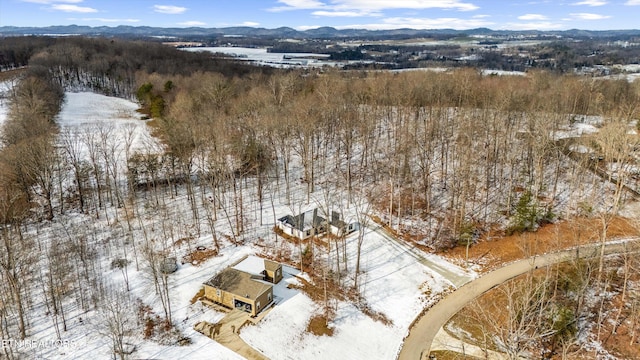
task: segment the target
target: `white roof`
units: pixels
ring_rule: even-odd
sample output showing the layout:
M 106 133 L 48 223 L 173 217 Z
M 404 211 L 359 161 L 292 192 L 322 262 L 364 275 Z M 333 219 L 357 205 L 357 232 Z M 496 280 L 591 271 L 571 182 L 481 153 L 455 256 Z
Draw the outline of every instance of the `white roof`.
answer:
M 233 266 L 232 268 L 248 273 L 253 274 L 261 274 L 265 269 L 265 264 L 264 259 L 256 256 L 249 256 L 239 263 Z

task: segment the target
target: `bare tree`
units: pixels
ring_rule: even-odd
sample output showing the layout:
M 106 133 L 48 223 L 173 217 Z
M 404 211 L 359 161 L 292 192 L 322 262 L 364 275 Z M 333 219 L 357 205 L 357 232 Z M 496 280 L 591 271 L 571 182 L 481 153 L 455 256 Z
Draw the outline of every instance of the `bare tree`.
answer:
M 356 215 L 357 227 L 357 235 L 356 262 L 354 270 L 354 288 L 359 290 L 359 277 L 361 270 L 361 255 L 365 237 L 364 236 L 369 224 L 371 207 L 372 207 L 371 201 L 372 197 L 370 191 L 367 196 L 356 197 L 354 207 Z
M 553 281 L 550 277 L 551 273 L 547 273 L 539 277 L 535 276 L 531 273 L 526 274 L 520 279 L 510 281 L 496 289 L 497 296 L 473 304 L 473 317 L 479 319 L 480 323 L 485 324 L 485 331 L 493 335 L 493 340 L 499 348 L 511 359 L 518 359 L 522 357 L 539 356 L 544 357 L 550 355 L 545 353 L 548 349 L 544 345 L 545 341 L 558 332 L 561 327 L 557 326 L 559 322 L 565 323 L 565 318 L 558 314 L 554 303 L 553 288 Z
M 147 269 L 152 279 L 156 293 L 159 297 L 165 314 L 165 320 L 167 325 L 172 325 L 172 317 L 171 304 L 169 275 L 164 268 L 163 263 L 167 258 L 166 254 L 168 250 L 161 252 L 155 250 L 151 241 L 147 241 L 143 248 L 143 254 Z
M 134 329 L 138 326 L 133 302 L 127 292 L 123 292 L 113 289 L 107 288 L 102 298 L 98 311 L 100 315 L 99 322 L 94 323 L 95 331 L 111 340 L 113 354 L 121 360 L 127 360 L 130 351 L 127 346 L 127 342 L 133 334 Z

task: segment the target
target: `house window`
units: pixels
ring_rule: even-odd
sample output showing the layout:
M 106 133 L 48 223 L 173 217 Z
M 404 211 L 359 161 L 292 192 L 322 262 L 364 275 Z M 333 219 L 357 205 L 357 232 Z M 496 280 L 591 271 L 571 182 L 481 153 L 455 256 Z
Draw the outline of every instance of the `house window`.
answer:
M 257 309 L 260 309 L 261 308 L 259 300 L 256 305 Z
M 278 269 L 280 268 L 276 269 L 276 276 L 280 276 L 280 269 Z
M 221 292 L 220 289 L 218 289 L 216 290 L 216 294 L 219 298 L 221 296 Z
M 268 293 L 268 301 L 271 301 L 272 299 L 272 294 L 270 293 Z

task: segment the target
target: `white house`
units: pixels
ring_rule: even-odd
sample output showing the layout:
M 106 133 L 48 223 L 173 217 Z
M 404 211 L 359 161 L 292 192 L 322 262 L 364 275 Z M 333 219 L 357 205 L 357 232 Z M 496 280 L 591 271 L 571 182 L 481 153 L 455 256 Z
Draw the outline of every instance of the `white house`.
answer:
M 288 215 L 278 219 L 276 226 L 286 234 L 295 237 L 299 239 L 304 240 L 312 236 L 326 233 L 328 227 L 330 232 L 337 236 L 341 236 L 346 235 L 358 229 L 357 223 L 345 223 L 341 218 L 340 213 L 333 211 L 331 219 L 328 223 L 325 218 L 318 215 L 318 208 L 304 212 L 296 216 Z

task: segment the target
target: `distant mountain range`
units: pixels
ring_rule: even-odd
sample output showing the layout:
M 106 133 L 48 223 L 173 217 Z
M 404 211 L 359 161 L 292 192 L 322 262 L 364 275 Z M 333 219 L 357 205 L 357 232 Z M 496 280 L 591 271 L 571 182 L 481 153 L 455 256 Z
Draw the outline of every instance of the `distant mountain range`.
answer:
M 396 37 L 425 37 L 437 35 L 446 35 L 525 36 L 553 36 L 589 38 L 624 38 L 640 36 L 640 30 L 636 29 L 624 30 L 612 30 L 598 31 L 577 29 L 558 31 L 514 31 L 494 30 L 483 28 L 465 30 L 443 29 L 424 30 L 408 29 L 382 30 L 348 29 L 339 30 L 331 27 L 323 27 L 302 31 L 287 27 L 281 27 L 273 29 L 246 27 L 205 28 L 198 27 L 180 28 L 167 28 L 140 26 L 122 26 L 112 27 L 104 26 L 96 27 L 72 25 L 66 26 L 32 27 L 20 27 L 6 26 L 0 27 L 0 36 L 47 35 L 72 35 L 132 37 L 167 37 L 184 38 L 230 36 L 262 37 L 279 38 L 385 38 Z

